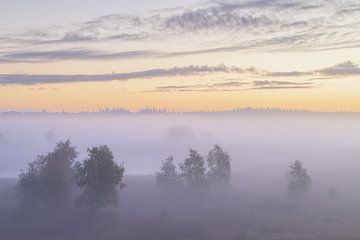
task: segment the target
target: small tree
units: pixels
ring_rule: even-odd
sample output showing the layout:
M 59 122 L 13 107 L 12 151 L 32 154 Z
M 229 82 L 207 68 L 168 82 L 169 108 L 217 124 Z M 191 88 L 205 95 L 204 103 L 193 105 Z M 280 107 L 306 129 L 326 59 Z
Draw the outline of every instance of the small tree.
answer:
M 204 158 L 195 150 L 191 149 L 190 148 L 189 157 L 184 160 L 184 162 L 179 164 L 179 167 L 181 171 L 181 175 L 185 182 L 189 187 L 200 187 L 205 185 L 206 183 L 206 171 Z
M 209 182 L 216 184 L 228 184 L 230 179 L 231 173 L 231 160 L 230 155 L 226 152 L 224 152 L 222 148 L 218 145 L 215 145 L 213 149 L 209 151 L 207 158 L 208 170 L 207 174 Z
M 305 193 L 309 190 L 311 182 L 311 178 L 307 173 L 307 169 L 303 168 L 303 167 L 302 163 L 298 160 L 297 160 L 290 164 L 289 169 L 289 175 L 290 179 L 289 181 L 288 190 L 289 194 L 295 197 L 297 197 Z
M 174 163 L 174 159 L 173 156 L 169 156 L 169 157 L 165 159 L 162 163 L 162 165 L 160 170 L 161 171 L 156 173 L 156 179 L 157 181 L 160 186 L 169 187 L 175 187 L 179 186 L 180 182 L 180 178 L 176 170 L 176 167 Z
M 81 196 L 75 201 L 79 206 L 86 205 L 90 206 L 92 209 L 96 210 L 101 207 L 105 207 L 107 205 L 115 206 L 118 202 L 118 190 L 125 186 L 122 181 L 125 169 L 114 162 L 114 158 L 110 149 L 104 145 L 105 146 L 94 147 L 88 150 L 88 158 L 81 163 L 77 163 L 77 185 L 81 191 Z
M 71 145 L 70 141 L 69 140 L 57 143 L 53 151 L 45 155 L 38 156 L 37 160 L 29 163 L 27 171 L 22 171 L 19 176 L 18 188 L 21 202 L 25 204 L 37 205 L 41 203 L 52 204 L 52 206 L 60 206 L 68 202 L 71 196 L 74 181 L 73 166 L 74 161 L 78 154 L 75 147 Z

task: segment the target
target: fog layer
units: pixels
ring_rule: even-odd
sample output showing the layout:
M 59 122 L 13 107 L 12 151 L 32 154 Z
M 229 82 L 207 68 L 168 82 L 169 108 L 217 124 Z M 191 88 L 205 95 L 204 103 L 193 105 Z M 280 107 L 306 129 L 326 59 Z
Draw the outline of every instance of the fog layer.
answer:
M 34 160 L 38 154 L 50 151 L 56 141 L 70 139 L 80 152 L 79 159 L 83 158 L 87 148 L 94 145 L 105 144 L 109 145 L 114 152 L 115 160 L 126 165 L 126 174 L 153 174 L 158 168 L 160 161 L 172 154 L 177 162 L 183 161 L 190 147 L 198 150 L 205 155 L 207 150 L 215 144 L 219 144 L 231 154 L 233 160 L 232 164 L 234 172 L 262 172 L 267 173 L 271 171 L 284 172 L 289 162 L 298 159 L 304 162 L 308 168 L 314 171 L 338 171 L 360 169 L 360 147 L 360 117 L 356 116 L 336 115 L 313 115 L 304 113 L 282 114 L 268 114 L 243 113 L 239 114 L 147 114 L 69 115 L 63 114 L 45 115 L 41 114 L 5 115 L 0 116 L 0 177 L 16 177 L 20 169 L 25 167 L 27 162 Z

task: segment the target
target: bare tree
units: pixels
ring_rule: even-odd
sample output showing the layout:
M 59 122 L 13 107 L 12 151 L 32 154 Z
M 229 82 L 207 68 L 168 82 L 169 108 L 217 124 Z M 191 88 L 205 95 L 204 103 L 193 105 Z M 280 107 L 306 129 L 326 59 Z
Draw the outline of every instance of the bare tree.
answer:
M 309 174 L 308 176 L 307 170 L 299 160 L 295 161 L 289 165 L 289 177 L 288 191 L 291 196 L 298 197 L 303 194 L 307 192 L 309 190 L 311 183 L 311 178 Z

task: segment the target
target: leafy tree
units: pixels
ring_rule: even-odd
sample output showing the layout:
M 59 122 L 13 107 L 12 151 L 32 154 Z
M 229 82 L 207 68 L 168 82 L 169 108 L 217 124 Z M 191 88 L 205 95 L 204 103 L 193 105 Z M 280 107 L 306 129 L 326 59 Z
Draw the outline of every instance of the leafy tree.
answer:
M 88 158 L 81 163 L 77 163 L 77 185 L 81 191 L 81 196 L 75 202 L 80 206 L 86 205 L 95 210 L 101 207 L 105 207 L 107 205 L 115 206 L 118 202 L 118 190 L 126 186 L 122 182 L 125 169 L 114 162 L 114 158 L 111 150 L 105 145 L 104 146 L 94 147 L 88 150 Z
M 230 179 L 231 173 L 231 159 L 229 154 L 222 149 L 219 145 L 215 145 L 213 149 L 209 151 L 207 158 L 208 170 L 208 174 L 207 172 L 208 179 L 211 183 L 220 184 L 228 184 Z
M 205 185 L 206 183 L 206 171 L 204 158 L 195 150 L 191 149 L 190 148 L 189 157 L 184 160 L 184 162 L 179 164 L 179 167 L 181 171 L 181 175 L 185 182 L 190 187 L 200 187 Z
M 38 156 L 37 160 L 32 162 L 28 163 L 28 167 L 27 171 L 22 171 L 19 176 L 19 181 L 17 186 L 19 194 L 20 200 L 21 205 L 28 205 L 32 207 L 36 206 L 45 201 L 44 195 L 44 185 L 42 182 L 42 177 L 46 162 L 45 161 L 44 156 Z
M 309 190 L 311 183 L 311 178 L 307 173 L 307 169 L 304 168 L 302 164 L 299 160 L 297 160 L 290 164 L 289 169 L 289 175 L 290 179 L 288 187 L 288 191 L 291 196 L 297 197 L 305 193 Z
M 174 159 L 173 156 L 170 156 L 164 160 L 162 163 L 162 165 L 160 170 L 161 171 L 156 173 L 156 178 L 159 185 L 166 187 L 175 187 L 179 186 L 180 182 L 180 177 L 176 170 L 176 167 L 174 163 Z
M 37 205 L 41 203 L 51 204 L 54 206 L 58 206 L 68 202 L 70 199 L 74 181 L 73 163 L 78 154 L 75 147 L 70 144 L 72 143 L 68 140 L 64 142 L 62 141 L 56 144 L 54 150 L 45 155 L 39 155 L 36 160 L 28 164 L 28 170 L 20 172 L 18 187 L 21 202 L 28 204 Z

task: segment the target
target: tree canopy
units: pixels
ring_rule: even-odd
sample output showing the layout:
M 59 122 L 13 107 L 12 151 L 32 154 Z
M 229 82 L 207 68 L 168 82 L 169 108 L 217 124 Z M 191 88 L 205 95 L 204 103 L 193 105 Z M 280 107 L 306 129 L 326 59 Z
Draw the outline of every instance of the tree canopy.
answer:
M 225 184 L 229 183 L 231 172 L 231 159 L 229 154 L 222 149 L 219 145 L 215 145 L 213 149 L 209 151 L 207 158 L 208 170 L 207 174 L 208 178 L 208 181 L 213 183 L 220 184 Z
M 311 178 L 309 174 L 308 176 L 307 170 L 299 160 L 295 161 L 289 165 L 289 174 L 290 180 L 289 178 L 288 190 L 289 194 L 295 197 L 299 197 L 301 195 L 305 193 L 309 190 L 311 183 Z
M 159 184 L 166 187 L 178 187 L 181 181 L 180 177 L 176 170 L 176 165 L 174 164 L 174 160 L 173 156 L 169 156 L 169 157 L 165 159 L 162 163 L 162 165 L 160 171 L 156 173 L 156 179 L 158 183 Z
M 72 143 L 68 140 L 57 143 L 53 151 L 50 152 L 45 155 L 39 155 L 36 160 L 29 163 L 27 170 L 20 173 L 18 186 L 21 202 L 25 204 L 37 205 L 41 203 L 52 204 L 58 206 L 68 202 L 70 199 L 74 179 L 73 164 L 78 154 L 75 147 L 70 144 Z
M 193 188 L 208 185 L 212 185 L 223 186 L 229 183 L 231 175 L 231 158 L 229 154 L 222 149 L 219 145 L 215 145 L 214 148 L 209 151 L 205 163 L 204 157 L 199 154 L 196 150 L 192 149 L 189 150 L 189 156 L 184 161 L 178 164 L 181 173 L 178 173 L 175 165 L 173 156 L 168 157 L 162 164 L 160 171 L 156 173 L 156 177 L 157 181 L 160 186 L 174 187 L 174 188 L 185 185 L 186 187 Z
M 204 158 L 195 150 L 194 149 L 190 149 L 188 158 L 185 159 L 184 162 L 179 164 L 179 167 L 181 171 L 181 175 L 186 183 L 187 183 L 189 187 L 197 187 L 204 186 L 206 183 L 206 170 Z
M 82 163 L 78 163 L 77 166 L 76 183 L 81 191 L 81 195 L 76 201 L 77 204 L 81 206 L 86 205 L 94 209 L 96 209 L 110 205 L 116 205 L 118 202 L 118 190 L 125 186 L 122 182 L 125 169 L 114 162 L 113 152 L 105 145 L 103 146 L 95 147 L 88 149 L 88 156 Z

